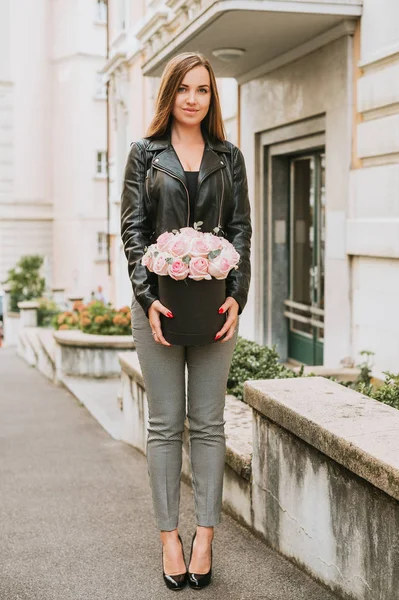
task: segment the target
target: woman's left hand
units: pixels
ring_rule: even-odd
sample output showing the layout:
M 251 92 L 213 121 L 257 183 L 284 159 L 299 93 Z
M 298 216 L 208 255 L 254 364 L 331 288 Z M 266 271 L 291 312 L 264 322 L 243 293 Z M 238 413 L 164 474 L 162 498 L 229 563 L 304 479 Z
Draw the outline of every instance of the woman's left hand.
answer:
M 222 305 L 219 309 L 219 313 L 227 313 L 227 318 L 225 323 L 220 331 L 216 334 L 215 339 L 216 340 L 223 336 L 226 332 L 226 335 L 222 341 L 220 342 L 224 343 L 232 338 L 236 328 L 238 324 L 238 318 L 239 304 L 234 298 L 229 296 Z

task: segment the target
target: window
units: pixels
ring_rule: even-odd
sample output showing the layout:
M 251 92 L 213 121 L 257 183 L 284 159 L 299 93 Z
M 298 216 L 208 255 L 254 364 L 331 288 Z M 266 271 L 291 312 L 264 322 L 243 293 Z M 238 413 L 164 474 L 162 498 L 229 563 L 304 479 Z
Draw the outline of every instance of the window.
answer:
M 97 0 L 96 13 L 96 20 L 101 23 L 106 23 L 107 21 L 107 0 Z
M 96 174 L 99 176 L 106 176 L 107 172 L 107 167 L 106 152 L 104 151 L 98 151 L 97 154 L 97 163 Z
M 101 260 L 105 260 L 107 257 L 107 233 L 103 232 L 98 232 L 97 235 L 97 259 Z
M 104 75 L 100 73 L 96 73 L 96 87 L 95 98 L 100 99 L 106 99 L 106 85 L 104 79 Z

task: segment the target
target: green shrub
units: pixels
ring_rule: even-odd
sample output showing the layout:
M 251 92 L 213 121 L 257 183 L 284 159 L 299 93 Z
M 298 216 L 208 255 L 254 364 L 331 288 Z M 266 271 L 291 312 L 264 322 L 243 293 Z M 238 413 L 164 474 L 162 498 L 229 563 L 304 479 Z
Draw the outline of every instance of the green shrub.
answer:
M 377 389 L 374 388 L 371 381 L 372 373 L 372 358 L 375 353 L 368 351 L 363 351 L 359 354 L 367 358 L 357 366 L 360 368 L 360 374 L 355 382 L 342 382 L 342 384 L 353 389 L 358 392 L 395 408 L 399 409 L 399 374 L 394 374 L 388 371 L 384 372 L 385 376 L 385 382 Z
M 394 374 L 388 371 L 384 372 L 385 380 L 381 387 L 380 387 L 373 393 L 372 397 L 377 400 L 393 407 L 399 410 L 399 374 Z
M 20 258 L 15 267 L 8 271 L 8 276 L 4 283 L 10 284 L 10 311 L 19 312 L 18 303 L 22 301 L 35 299 L 41 297 L 45 289 L 45 280 L 40 275 L 40 270 L 44 261 L 44 257 L 37 255 L 27 255 Z
M 233 355 L 228 378 L 227 389 L 228 393 L 233 395 L 240 399 L 243 399 L 243 386 L 245 381 L 250 380 L 265 379 L 288 378 L 302 376 L 303 369 L 298 375 L 291 370 L 287 368 L 280 362 L 280 358 L 274 346 L 273 347 L 263 346 L 239 336 Z

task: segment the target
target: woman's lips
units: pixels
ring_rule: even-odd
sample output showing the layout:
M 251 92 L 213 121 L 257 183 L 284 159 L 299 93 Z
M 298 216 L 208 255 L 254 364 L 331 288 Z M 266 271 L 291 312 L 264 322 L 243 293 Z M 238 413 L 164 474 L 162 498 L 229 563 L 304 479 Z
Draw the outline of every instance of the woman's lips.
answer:
M 183 111 L 191 114 L 193 114 L 197 112 L 199 111 L 195 109 L 190 109 L 186 108 L 182 110 L 185 110 Z

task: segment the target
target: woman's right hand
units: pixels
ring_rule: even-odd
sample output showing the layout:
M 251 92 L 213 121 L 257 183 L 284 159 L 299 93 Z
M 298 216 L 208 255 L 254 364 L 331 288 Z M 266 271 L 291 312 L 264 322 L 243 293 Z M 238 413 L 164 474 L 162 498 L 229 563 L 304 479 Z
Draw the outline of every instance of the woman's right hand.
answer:
M 166 341 L 162 333 L 160 317 L 160 313 L 164 314 L 168 318 L 173 318 L 172 312 L 162 304 L 159 300 L 155 300 L 150 306 L 148 310 L 148 316 L 153 337 L 156 342 L 166 346 L 171 346 L 171 344 Z

